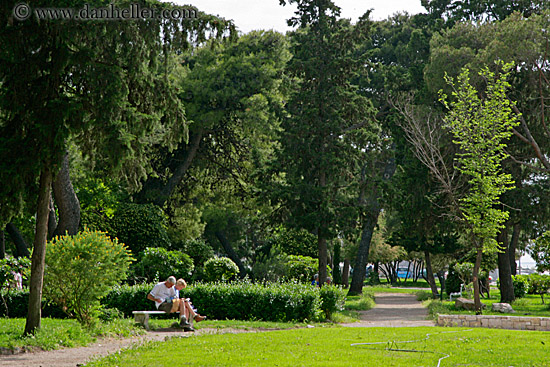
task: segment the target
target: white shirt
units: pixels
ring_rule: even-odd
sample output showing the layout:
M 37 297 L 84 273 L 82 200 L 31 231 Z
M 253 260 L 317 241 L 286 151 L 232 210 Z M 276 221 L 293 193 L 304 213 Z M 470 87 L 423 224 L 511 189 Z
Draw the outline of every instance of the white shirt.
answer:
M 176 295 L 175 288 L 174 286 L 167 288 L 164 282 L 161 282 L 154 286 L 150 293 L 155 299 L 159 299 L 162 301 L 160 302 L 155 301 L 155 305 L 158 310 L 159 305 L 164 302 L 164 301 L 173 299 Z

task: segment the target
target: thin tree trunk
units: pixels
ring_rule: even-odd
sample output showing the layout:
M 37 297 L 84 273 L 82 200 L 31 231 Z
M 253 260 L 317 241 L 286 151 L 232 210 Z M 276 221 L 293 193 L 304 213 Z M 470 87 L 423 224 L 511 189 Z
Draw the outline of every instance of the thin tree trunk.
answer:
M 511 275 L 517 275 L 517 266 L 515 257 L 516 253 L 517 245 L 519 241 L 520 232 L 521 232 L 520 224 L 516 223 L 513 227 L 512 237 L 510 241 L 509 249 L 508 253 L 511 272 Z
M 327 275 L 327 253 L 328 255 L 327 246 L 327 242 L 325 238 L 320 233 L 324 231 L 319 231 L 318 238 L 318 244 L 319 266 L 319 286 L 322 287 L 326 283 Z
M 431 260 L 429 251 L 425 250 L 424 253 L 426 262 L 426 266 L 427 280 L 430 286 L 432 292 L 432 296 L 433 298 L 437 298 L 438 294 L 438 290 L 435 281 L 431 264 Z
M 239 275 L 242 279 L 246 274 L 246 270 L 243 265 L 239 257 L 235 251 L 234 250 L 231 244 L 227 238 L 222 231 L 216 231 L 215 234 L 219 241 L 231 260 L 238 266 L 239 270 Z
M 474 265 L 473 274 L 474 299 L 476 314 L 481 314 L 481 305 L 480 294 L 479 273 L 481 265 L 482 255 L 482 249 L 477 247 L 476 260 Z
M 501 298 L 500 301 L 503 303 L 512 303 L 515 299 L 513 283 L 511 276 L 510 258 L 509 254 L 508 237 L 508 233 L 505 227 L 498 233 L 497 240 L 502 249 L 498 253 L 498 260 L 499 278 Z
M 47 230 L 49 211 L 49 206 L 50 190 L 52 182 L 52 174 L 49 166 L 46 162 L 41 170 L 36 219 L 36 226 L 32 257 L 30 286 L 28 312 L 24 334 L 29 335 L 34 334 L 41 326 L 41 306 L 45 260 L 47 236 Z
M 72 235 L 77 234 L 80 222 L 80 204 L 71 182 L 70 175 L 68 153 L 65 153 L 62 163 L 60 171 L 58 172 L 52 185 L 54 197 L 58 208 L 59 219 L 56 228 L 54 232 L 54 236 L 67 234 Z
M 4 259 L 6 255 L 5 241 L 4 232 L 3 230 L 0 230 L 0 259 Z
M 437 276 L 440 282 L 441 287 L 440 294 L 440 299 L 441 301 L 443 297 L 443 293 L 444 293 L 446 289 L 445 278 L 445 271 L 443 270 L 439 270 L 441 271 L 437 272 Z
M 23 238 L 17 227 L 11 222 L 6 225 L 6 231 L 10 236 L 16 247 L 16 257 L 29 257 L 30 255 L 27 244 Z
M 348 259 L 344 259 L 344 261 L 342 273 L 342 283 L 344 288 L 348 288 L 349 286 L 349 278 L 350 264 L 350 260 Z

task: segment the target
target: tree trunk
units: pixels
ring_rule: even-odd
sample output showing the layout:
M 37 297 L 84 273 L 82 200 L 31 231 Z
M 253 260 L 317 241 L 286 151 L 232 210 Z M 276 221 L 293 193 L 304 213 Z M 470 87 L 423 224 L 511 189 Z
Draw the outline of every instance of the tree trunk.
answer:
M 41 306 L 43 283 L 43 279 L 45 264 L 45 257 L 47 237 L 47 230 L 49 211 L 49 206 L 50 190 L 52 182 L 52 174 L 49 166 L 46 162 L 41 170 L 36 219 L 36 226 L 32 257 L 30 284 L 29 300 L 28 311 L 24 335 L 30 335 L 35 333 L 41 326 Z
M 481 265 L 482 255 L 482 248 L 478 247 L 477 246 L 476 260 L 474 265 L 473 274 L 474 299 L 476 314 L 481 314 L 480 288 L 479 279 L 479 273 Z
M 433 298 L 437 298 L 438 294 L 438 290 L 435 281 L 431 264 L 431 260 L 429 251 L 425 250 L 424 253 L 426 262 L 426 266 L 427 280 L 430 286 L 432 292 L 432 296 Z
M 515 299 L 513 283 L 511 275 L 510 259 L 509 252 L 508 240 L 508 236 L 506 228 L 504 228 L 498 233 L 497 240 L 502 249 L 498 253 L 498 260 L 499 278 L 501 297 L 500 302 L 505 303 L 512 303 Z
M 189 147 L 180 151 L 176 158 L 180 163 L 174 168 L 173 173 L 166 183 L 163 183 L 160 179 L 151 177 L 147 179 L 141 191 L 136 196 L 137 203 L 152 203 L 162 208 L 166 202 L 171 196 L 176 188 L 182 181 L 193 160 L 195 157 L 200 145 L 204 133 L 203 129 L 201 129 L 192 135 L 190 140 L 191 142 Z
M 16 257 L 29 257 L 30 253 L 27 245 L 21 234 L 17 228 L 14 224 L 10 222 L 6 226 L 6 231 L 10 236 L 16 247 Z
M 350 260 L 348 259 L 344 259 L 344 261 L 342 273 L 342 284 L 344 288 L 348 288 L 349 286 L 349 276 L 350 264 Z
M 234 250 L 231 244 L 224 234 L 224 233 L 220 231 L 216 231 L 215 234 L 230 259 L 235 262 L 239 269 L 239 275 L 242 279 L 246 274 L 246 270 L 243 265 L 239 257 L 235 251 Z
M 446 290 L 445 279 L 445 271 L 443 270 L 439 270 L 441 271 L 437 272 L 437 276 L 440 282 L 441 287 L 440 294 L 440 300 L 442 300 L 444 291 Z
M 511 275 L 517 275 L 517 266 L 515 256 L 521 230 L 520 226 L 517 222 L 513 227 L 512 237 L 510 241 L 509 249 L 508 253 L 511 272 Z
M 65 153 L 60 170 L 56 176 L 52 186 L 54 196 L 58 209 L 59 218 L 58 219 L 57 227 L 54 232 L 54 236 L 69 234 L 70 235 L 74 235 L 78 233 L 80 221 L 80 204 L 71 182 L 69 168 L 69 162 L 68 153 Z
M 0 230 L 0 259 L 4 259 L 6 256 L 5 239 L 3 230 Z
M 371 205 L 371 209 L 368 214 L 363 224 L 363 228 L 355 264 L 350 288 L 348 294 L 353 295 L 361 294 L 364 282 L 366 270 L 366 266 L 368 262 L 368 257 L 370 249 L 370 245 L 374 230 L 377 223 L 380 210 L 377 198 L 375 198 L 376 202 Z
M 328 255 L 327 247 L 327 243 L 325 238 L 318 234 L 318 241 L 317 239 L 319 262 L 318 260 L 319 268 L 319 286 L 322 287 L 326 282 L 327 276 L 327 253 Z

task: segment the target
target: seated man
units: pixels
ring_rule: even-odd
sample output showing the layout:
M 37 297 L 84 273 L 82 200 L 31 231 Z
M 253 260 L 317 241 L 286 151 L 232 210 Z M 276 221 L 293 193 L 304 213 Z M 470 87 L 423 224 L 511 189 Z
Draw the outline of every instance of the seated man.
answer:
M 175 277 L 171 276 L 164 282 L 158 283 L 147 296 L 147 299 L 154 301 L 157 309 L 167 313 L 180 312 L 180 321 L 179 326 L 185 331 L 195 331 L 188 322 L 185 313 L 185 304 L 177 297 L 175 287 L 176 281 Z
M 197 322 L 203 321 L 206 317 L 196 313 L 196 310 L 192 306 L 189 298 L 181 299 L 184 304 L 186 318 L 190 321 L 193 320 Z M 176 297 L 179 298 L 179 291 L 187 286 L 185 280 L 180 278 L 176 282 L 175 289 L 176 293 Z

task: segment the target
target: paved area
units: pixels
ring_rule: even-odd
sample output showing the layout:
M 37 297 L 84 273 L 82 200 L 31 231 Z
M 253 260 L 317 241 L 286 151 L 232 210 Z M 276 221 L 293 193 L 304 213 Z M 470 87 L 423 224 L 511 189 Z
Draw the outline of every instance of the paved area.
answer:
M 376 305 L 373 309 L 366 311 L 360 311 L 360 318 L 361 322 L 355 323 L 343 324 L 343 326 L 352 327 L 403 327 L 426 326 L 435 326 L 434 320 L 427 320 L 428 316 L 427 310 L 420 302 L 416 300 L 416 295 L 412 294 L 394 293 L 379 293 L 375 295 Z

